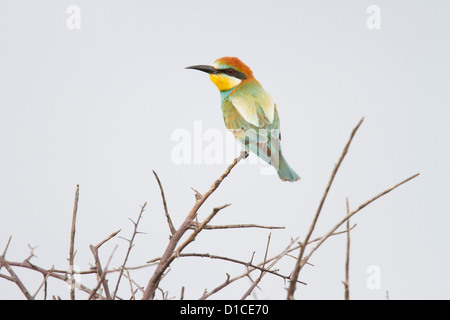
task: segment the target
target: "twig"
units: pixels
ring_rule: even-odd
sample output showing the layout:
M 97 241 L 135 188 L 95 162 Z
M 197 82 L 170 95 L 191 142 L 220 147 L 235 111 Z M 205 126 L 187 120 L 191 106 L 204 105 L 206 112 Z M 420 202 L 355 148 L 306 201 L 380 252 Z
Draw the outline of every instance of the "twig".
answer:
M 265 273 L 265 271 L 261 271 L 261 273 L 259 277 L 258 277 L 256 281 L 255 280 L 249 289 L 248 289 L 242 297 L 241 300 L 245 300 L 251 293 L 261 280 Z M 264 268 L 266 263 L 268 250 L 270 242 L 271 234 L 270 232 L 269 234 L 266 249 L 264 258 L 263 267 Z
M 31 295 L 19 278 L 12 268 L 8 261 L 5 259 L 6 253 L 9 247 L 12 237 L 13 236 L 10 236 L 2 254 L 1 256 L 0 254 L 0 271 L 3 266 L 4 266 L 9 273 L 10 277 L 0 274 L 3 278 L 13 282 L 16 284 L 28 300 L 34 300 L 34 296 L 31 296 Z
M 243 265 L 249 267 L 251 271 L 258 270 L 267 272 L 282 278 L 286 280 L 289 277 L 276 273 L 275 271 L 262 268 L 262 264 L 256 265 L 252 264 L 253 257 L 250 262 L 246 262 L 226 257 L 219 256 L 206 253 L 184 253 L 179 255 L 179 257 L 207 257 L 213 259 L 218 259 L 225 260 Z M 51 269 L 47 270 L 32 264 L 27 260 L 20 262 L 16 262 L 10 261 L 8 262 L 10 266 L 24 268 L 37 271 L 45 277 L 51 277 L 63 281 L 67 281 L 67 277 L 68 273 L 67 270 L 63 270 Z M 111 273 L 116 272 L 134 270 L 156 265 L 154 264 L 162 258 L 158 258 L 150 261 L 145 265 L 122 268 L 123 267 L 103 271 L 103 273 Z M 94 292 L 94 297 L 101 299 L 105 299 L 102 296 L 81 284 L 78 284 L 77 288 L 82 291 L 90 295 Z M 97 273 L 97 270 L 91 269 L 92 270 L 78 271 L 74 271 L 74 274 L 80 274 L 84 275 Z M 144 292 L 143 288 L 141 287 L 126 275 L 124 275 L 126 278 L 137 286 L 137 290 Z M 284 255 L 290 255 L 288 253 L 298 249 L 302 246 L 298 245 L 294 247 L 290 246 L 288 251 Z M 0 277 L 13 282 L 13 278 L 0 273 Z M 117 231 L 98 244 L 101 245 L 107 240 L 117 234 Z M 317 238 L 307 243 L 309 244 L 320 241 L 321 238 Z M 332 236 L 345 233 L 348 231 L 341 231 L 332 234 Z M 278 256 L 268 259 L 266 263 L 274 261 Z M 249 271 L 247 273 L 236 278 L 237 280 L 249 274 Z M 10 239 L 3 253 L 6 253 L 6 249 L 8 248 L 11 238 Z M 297 238 L 292 241 L 293 244 L 299 239 Z M 3 265 L 0 261 L 0 269 Z M 230 279 L 231 284 L 234 280 Z M 306 284 L 303 282 L 299 281 L 299 283 Z M 354 225 L 350 230 L 356 226 Z
M 35 253 L 34 255 L 34 250 L 39 247 L 37 246 L 34 247 L 29 244 L 27 245 L 30 250 L 30 254 L 29 255 L 25 260 L 29 260 L 34 257 L 36 257 Z
M 93 291 L 91 293 L 88 299 L 89 300 L 91 300 L 94 296 L 102 284 L 105 290 L 105 295 L 108 300 L 110 299 L 109 290 L 108 286 L 107 285 L 105 286 L 106 281 L 105 280 L 106 274 L 107 274 L 106 270 L 107 270 L 111 260 L 117 248 L 117 245 L 116 245 L 113 250 L 109 258 L 105 267 L 105 272 L 102 273 L 101 276 L 98 281 L 97 285 Z
M 198 299 L 201 300 L 205 300 L 215 293 L 219 291 L 227 286 L 232 283 L 242 278 L 247 276 L 252 272 L 258 269 L 254 268 L 249 268 L 246 272 L 240 275 L 230 279 L 230 276 L 228 275 L 227 281 L 217 287 L 211 291 L 210 292 L 206 292 Z M 292 250 L 294 249 L 290 248 L 297 242 L 298 238 L 299 237 L 296 238 L 291 240 L 290 244 L 279 254 L 276 256 L 272 258 L 267 260 L 266 263 L 271 261 L 271 263 L 267 269 L 265 269 L 270 271 L 270 270 L 280 259 L 286 255 Z M 261 263 L 256 266 L 260 267 L 264 263 Z M 306 283 L 302 282 L 302 284 L 306 285 Z
M 202 198 L 198 199 L 182 224 L 172 237 L 163 255 L 161 260 L 149 281 L 146 288 L 142 299 L 146 300 L 153 299 L 162 276 L 165 271 L 173 260 L 172 254 L 174 250 L 184 233 L 188 230 L 197 214 L 197 212 L 203 204 L 209 197 L 219 186 L 224 179 L 226 178 L 237 163 L 248 156 L 248 152 L 241 152 L 240 156 L 236 158 L 220 177 L 213 183 L 207 192 L 203 194 Z
M 66 282 L 67 280 L 67 270 L 47 270 L 32 264 L 29 260 L 25 260 L 22 262 L 18 262 L 6 261 L 10 266 L 19 267 L 28 269 L 36 271 L 42 274 L 44 277 L 48 275 L 50 277 Z M 88 288 L 81 284 L 78 284 L 77 288 L 82 291 L 91 294 L 92 290 Z M 74 272 L 74 274 L 89 274 L 96 273 L 96 270 L 90 270 L 88 271 Z M 8 277 L 4 278 L 14 282 L 12 278 Z M 2 261 L 0 258 L 0 268 L 2 265 Z M 97 294 L 98 298 L 101 296 Z M 4 276 L 1 273 L 0 276 Z
M 110 240 L 110 239 L 114 237 L 119 233 L 121 232 L 121 229 L 120 229 L 116 231 L 111 234 L 106 238 L 96 245 L 95 248 L 98 249 L 105 243 Z
M 10 236 L 7 243 L 1 256 L 4 257 L 6 256 L 6 253 L 9 247 L 12 237 L 13 236 Z M 0 263 L 0 271 L 1 271 L 3 264 Z
M 263 263 L 256 265 L 251 264 L 253 259 L 253 255 L 251 261 L 247 265 L 249 268 L 247 272 L 233 278 L 229 279 L 218 287 L 213 290 L 209 292 L 205 292 L 202 297 L 198 298 L 201 300 L 204 300 L 208 298 L 213 294 L 219 291 L 230 284 L 244 277 L 247 277 L 252 271 L 259 270 L 268 272 L 283 278 L 286 280 L 290 280 L 290 277 L 284 276 L 268 269 L 270 269 L 280 260 L 285 256 L 290 256 L 289 253 L 297 250 L 302 247 L 301 243 L 293 247 L 294 244 L 298 241 L 299 237 L 291 240 L 290 244 L 284 249 L 284 251 L 269 259 L 267 259 L 266 263 L 271 263 L 268 268 L 265 269 L 261 267 Z M 199 256 L 215 258 L 226 260 L 242 264 L 246 264 L 245 262 L 240 261 L 233 259 L 225 257 L 215 256 L 208 254 L 181 254 L 180 257 L 187 256 Z M 347 229 L 346 231 L 335 232 L 329 237 L 335 236 L 347 233 Z M 323 238 L 321 237 L 309 241 L 308 245 L 319 241 Z M 296 282 L 303 285 L 307 285 L 306 283 L 299 280 Z M 356 227 L 356 223 L 349 229 L 351 230 Z M 149 261 L 152 262 L 153 260 Z
M 51 272 L 49 271 L 44 277 L 43 281 L 42 282 L 38 288 L 33 296 L 33 298 L 35 298 L 41 289 L 44 284 L 46 287 L 47 280 L 50 275 Z M 52 266 L 51 270 L 55 267 L 53 266 Z M 46 296 L 46 294 L 45 292 L 45 296 Z M 45 298 L 44 296 L 44 301 L 45 299 Z M 46 290 L 44 291 L 46 292 Z
M 215 288 L 209 292 L 205 289 L 205 291 L 202 296 L 199 300 L 206 300 L 207 298 L 221 290 L 233 282 L 245 276 L 252 271 L 248 271 L 247 273 L 241 276 L 236 277 L 232 279 L 230 279 L 230 276 L 227 272 L 226 275 L 227 277 L 225 281 L 220 285 Z
M 141 219 L 143 213 L 147 204 L 147 202 L 145 202 L 141 207 L 141 209 L 136 222 L 132 222 L 134 223 L 134 230 L 131 238 L 129 241 L 129 246 L 127 250 L 127 252 L 125 256 L 124 261 L 121 267 L 115 289 L 113 295 L 112 299 L 115 300 L 116 296 L 119 286 L 120 281 L 126 264 L 130 253 L 133 246 L 133 242 L 137 232 L 138 225 Z M 157 177 L 156 174 L 155 172 L 155 176 Z
M 185 288 L 183 285 L 181 289 L 180 300 L 184 300 L 184 296 Z
M 44 269 L 32 264 L 27 260 L 23 262 L 16 262 L 8 261 L 11 266 L 16 267 L 20 267 L 29 269 L 34 270 L 40 272 L 44 277 L 50 271 L 50 277 L 52 277 L 63 281 L 67 281 L 67 270 L 57 270 L 59 269 L 50 270 Z M 74 274 L 86 275 L 91 274 L 97 273 L 96 268 L 82 271 L 74 271 Z M 126 270 L 135 270 L 144 268 L 156 265 L 154 264 L 147 264 L 124 268 Z M 110 273 L 119 272 L 123 269 L 120 267 L 111 269 L 106 272 Z M 1 261 L 0 264 L 1 267 Z
M 362 204 L 348 215 L 340 221 L 325 235 L 321 239 L 303 260 L 301 266 L 305 264 L 311 256 L 322 244 L 324 242 L 345 222 L 368 205 L 379 198 L 385 195 L 391 191 L 413 179 L 421 174 L 418 173 L 408 178 L 388 189 L 380 193 L 369 200 Z
M 253 224 L 234 224 L 230 225 L 206 225 L 204 228 L 204 230 L 209 230 L 226 229 L 245 228 L 252 228 L 271 229 L 285 229 L 285 227 L 270 226 L 266 226 Z M 192 224 L 195 226 L 195 223 Z
M 70 296 L 71 300 L 75 300 L 75 287 L 73 284 L 74 279 L 73 279 L 74 257 L 74 243 L 75 239 L 76 223 L 77 211 L 78 207 L 79 191 L 79 186 L 77 183 L 74 203 L 72 220 L 71 233 L 70 242 L 69 257 L 69 261 L 70 278 L 71 283 Z
M 338 162 L 335 166 L 328 183 L 317 210 L 312 223 L 305 239 L 302 243 L 307 244 L 315 228 L 318 219 L 327 196 L 338 170 L 341 164 L 347 153 L 354 136 L 365 118 L 362 118 L 357 125 L 353 130 L 347 143 L 342 153 Z M 291 279 L 288 290 L 287 295 L 287 300 L 293 300 L 296 287 L 296 281 L 298 277 L 301 267 L 301 262 L 305 251 L 306 245 L 301 247 L 299 255 L 294 269 L 292 273 Z
M 163 261 L 165 262 L 164 268 L 160 270 L 164 271 L 168 268 L 170 264 L 175 258 L 179 257 L 181 252 L 187 245 L 193 241 L 198 234 L 211 219 L 221 210 L 230 205 L 231 204 L 227 204 L 220 207 L 214 208 L 212 212 L 199 226 L 188 238 L 185 242 L 183 242 L 165 261 L 164 256 L 159 259 L 160 261 L 154 275 Z M 158 283 L 165 275 L 165 273 L 161 273 L 158 277 Z M 145 299 L 148 287 L 144 293 L 143 299 Z M 151 298 L 152 300 L 154 297 L 154 293 Z
M 97 274 L 100 279 L 102 284 L 105 291 L 105 293 L 106 299 L 110 300 L 111 298 L 110 292 L 109 289 L 107 282 L 105 278 L 107 271 L 103 272 L 100 261 L 98 253 L 98 249 L 107 241 L 109 240 L 120 232 L 120 229 L 112 234 L 95 246 L 91 245 L 89 246 L 94 256 Z M 94 295 L 98 289 L 98 288 L 91 293 L 90 298 L 91 299 Z
M 222 260 L 234 263 L 243 265 L 250 268 L 273 274 L 284 279 L 284 280 L 288 280 L 290 276 L 285 276 L 276 272 L 272 270 L 266 269 L 265 268 L 260 266 L 261 265 L 255 265 L 250 262 L 247 262 L 239 260 L 232 258 L 206 253 L 182 253 L 177 256 L 178 258 L 187 257 L 193 257 L 208 258 L 214 260 Z M 150 260 L 146 263 L 152 263 L 160 260 L 162 258 L 156 258 L 154 259 Z M 299 283 L 303 283 L 301 282 L 299 281 Z
M 0 273 L 0 278 L 3 278 L 9 281 L 14 282 L 14 279 L 11 277 Z
M 154 170 L 152 170 L 155 177 L 159 186 L 163 203 L 165 214 L 169 227 L 172 236 L 175 234 L 176 230 L 173 225 L 172 221 L 169 214 L 167 205 L 163 188 L 159 178 L 157 174 Z
M 16 284 L 28 300 L 34 300 L 34 298 L 29 292 L 19 278 L 7 261 L 5 260 L 3 255 L 1 256 L 0 257 L 0 261 L 1 263 L 6 269 L 9 273 L 11 277 L 8 279 Z
M 222 206 L 214 208 L 212 212 L 190 235 L 187 240 L 180 245 L 175 251 L 172 255 L 173 258 L 177 257 L 186 246 L 193 241 L 200 231 L 205 227 L 207 223 L 209 223 L 216 214 L 221 210 L 231 205 L 232 204 L 226 204 Z
M 133 282 L 132 282 L 130 274 L 128 270 L 125 270 L 126 272 L 125 278 L 127 278 L 129 283 L 131 295 L 130 300 L 135 300 L 135 292 L 138 292 L 134 290 L 133 286 Z M 137 288 L 136 290 L 138 290 Z
M 136 290 L 134 290 L 134 295 L 138 290 L 141 291 L 143 294 L 144 290 L 144 287 L 140 286 L 136 281 L 132 279 L 130 273 L 128 269 L 126 269 L 127 274 L 123 276 L 128 279 L 130 283 L 130 287 L 132 283 L 133 284 L 136 286 Z
M 350 219 L 348 218 L 346 222 L 347 238 L 346 254 L 345 273 L 345 280 L 344 284 L 345 290 L 345 300 L 350 300 L 349 279 L 349 272 L 350 252 Z M 347 216 L 349 216 L 350 212 L 349 207 L 349 203 L 348 198 L 346 198 L 346 202 Z

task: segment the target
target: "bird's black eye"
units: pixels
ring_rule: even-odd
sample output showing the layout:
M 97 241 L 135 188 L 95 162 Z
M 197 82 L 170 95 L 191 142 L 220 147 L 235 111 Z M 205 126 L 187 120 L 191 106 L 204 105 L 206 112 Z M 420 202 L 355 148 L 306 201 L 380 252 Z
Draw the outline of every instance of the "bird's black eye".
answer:
M 234 72 L 235 71 L 231 68 L 230 68 L 226 70 L 226 72 L 228 75 L 232 75 Z

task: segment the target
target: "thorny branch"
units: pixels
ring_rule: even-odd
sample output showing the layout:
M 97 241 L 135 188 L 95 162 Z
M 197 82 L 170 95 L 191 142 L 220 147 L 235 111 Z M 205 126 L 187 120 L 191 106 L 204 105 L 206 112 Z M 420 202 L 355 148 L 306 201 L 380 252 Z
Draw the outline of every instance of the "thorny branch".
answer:
M 130 243 L 120 268 L 108 268 L 117 245 L 110 256 L 103 271 L 99 256 L 99 248 L 105 243 L 117 235 L 121 230 L 114 233 L 96 245 L 90 247 L 95 259 L 95 268 L 83 271 L 67 270 L 59 270 L 52 267 L 48 270 L 32 264 L 30 260 L 34 255 L 32 247 L 30 256 L 22 262 L 7 261 L 5 257 L 11 241 L 11 236 L 0 258 L 0 272 L 3 266 L 10 275 L 0 273 L 0 278 L 13 282 L 17 285 L 27 299 L 35 299 L 40 290 L 44 287 L 44 300 L 47 296 L 47 280 L 51 278 L 63 281 L 73 280 L 74 274 L 97 274 L 97 284 L 94 289 L 90 289 L 80 283 L 72 283 L 70 298 L 75 300 L 75 288 L 88 294 L 90 299 L 120 299 L 117 295 L 122 276 L 128 280 L 130 288 L 130 299 L 135 299 L 138 292 L 142 293 L 142 299 L 154 299 L 157 289 L 161 292 L 163 299 L 169 299 L 169 293 L 158 286 L 161 281 L 170 270 L 170 265 L 176 258 L 187 257 L 198 257 L 226 261 L 244 266 L 247 271 L 232 278 L 227 272 L 225 281 L 209 291 L 205 290 L 200 300 L 206 299 L 238 280 L 247 277 L 251 279 L 252 284 L 241 298 L 246 299 L 258 285 L 265 274 L 270 274 L 289 282 L 287 299 L 293 299 L 297 284 L 307 285 L 298 279 L 300 272 L 316 250 L 329 238 L 341 234 L 347 234 L 347 244 L 345 272 L 345 298 L 349 300 L 349 266 L 350 232 L 356 225 L 350 226 L 350 218 L 371 203 L 403 184 L 415 178 L 418 174 L 412 176 L 373 197 L 351 212 L 347 202 L 347 215 L 343 218 L 324 235 L 311 240 L 316 225 L 326 199 L 337 172 L 347 153 L 350 145 L 358 129 L 363 122 L 364 117 L 353 130 L 349 139 L 332 173 L 309 229 L 303 241 L 298 243 L 299 237 L 292 239 L 288 246 L 280 253 L 268 259 L 268 254 L 271 234 L 269 234 L 263 261 L 259 263 L 253 263 L 254 252 L 249 262 L 242 261 L 237 259 L 206 253 L 183 253 L 184 249 L 195 239 L 202 230 L 232 229 L 245 228 L 284 229 L 284 227 L 265 226 L 254 224 L 248 224 L 210 225 L 210 221 L 223 209 L 229 206 L 229 204 L 214 208 L 210 214 L 201 222 L 197 222 L 197 212 L 233 169 L 240 161 L 248 156 L 247 152 L 242 152 L 204 194 L 192 188 L 195 192 L 195 203 L 179 228 L 175 228 L 170 217 L 164 191 L 158 175 L 153 171 L 160 190 L 165 214 L 170 232 L 170 240 L 162 256 L 151 260 L 142 265 L 130 267 L 126 266 L 135 237 L 138 233 L 138 226 L 147 203 L 141 206 L 141 210 L 136 222 L 130 219 L 135 225 L 131 239 L 125 239 Z M 24 268 L 42 273 L 43 279 L 33 296 L 27 289 L 12 268 Z M 69 263 L 73 267 L 76 252 L 75 247 L 75 237 L 76 217 L 78 209 L 79 186 L 77 185 L 75 197 L 70 238 Z M 156 266 L 148 282 L 146 287 L 140 286 L 131 277 L 131 271 L 152 266 Z M 291 257 L 296 260 L 295 268 L 289 276 L 283 275 L 274 267 L 283 257 Z M 107 275 L 118 272 L 118 278 L 112 295 L 109 289 Z M 258 278 L 254 281 L 250 275 L 255 270 L 261 271 Z M 180 299 L 185 299 L 185 287 L 182 285 Z M 180 243 L 182 237 L 187 231 L 191 231 L 184 242 Z M 345 222 L 347 228 L 342 231 L 337 231 Z M 292 253 L 298 250 L 298 257 L 293 257 Z M 60 296 L 53 296 L 54 299 L 60 299 Z
M 100 259 L 98 253 L 98 249 L 106 242 L 115 236 L 121 231 L 119 230 L 118 230 L 102 241 L 98 244 L 94 246 L 92 245 L 89 246 L 94 256 L 97 274 L 99 279 L 99 283 L 103 286 L 105 293 L 106 299 L 111 299 L 111 297 L 109 288 L 106 278 L 105 280 L 106 274 L 106 272 L 107 266 L 104 272 L 101 266 Z M 97 287 L 90 296 L 90 300 L 92 298 L 98 289 Z
M 329 191 L 339 168 L 349 149 L 351 143 L 357 131 L 363 122 L 364 118 L 362 118 L 357 125 L 353 130 L 347 143 L 342 153 L 338 162 L 335 166 L 327 186 L 320 202 L 317 210 L 308 232 L 303 243 L 307 244 L 315 228 L 316 224 Z M 294 269 L 292 273 L 291 281 L 289 286 L 287 300 L 293 300 L 293 295 L 296 289 L 296 283 L 301 267 L 301 262 L 307 245 L 301 247 L 299 255 Z
M 196 216 L 198 211 L 203 204 L 209 197 L 219 186 L 224 179 L 226 178 L 237 163 L 248 156 L 247 152 L 243 151 L 230 165 L 225 171 L 211 186 L 202 196 L 203 197 L 197 199 L 193 207 L 180 227 L 173 235 L 153 275 L 150 279 L 148 283 L 143 296 L 143 300 L 153 299 L 164 271 L 166 270 L 175 257 L 174 252 L 176 246 L 186 231 L 188 230 Z M 213 212 L 214 215 L 221 209 L 217 207 Z M 199 226 L 197 233 L 202 229 Z M 178 253 L 181 252 L 177 250 Z
M 134 239 L 138 232 L 137 229 L 143 213 L 147 204 L 146 201 L 141 207 L 141 209 L 136 222 L 132 221 L 134 225 L 134 230 L 131 239 L 127 241 L 129 241 L 129 246 L 126 253 L 123 264 L 122 265 L 120 269 L 119 275 L 113 295 L 112 299 L 115 300 L 116 296 L 119 286 L 121 278 L 125 269 L 126 264 L 130 253 L 133 246 Z
M 259 283 L 262 279 L 262 278 L 265 274 L 266 271 L 261 271 L 260 275 L 257 279 L 257 280 L 253 282 L 251 286 L 245 293 L 241 299 L 241 300 L 245 300 L 251 293 L 254 289 Z M 263 264 L 263 269 L 264 269 L 267 259 L 267 255 L 269 247 L 271 235 L 271 232 L 268 237 L 268 239 L 265 254 Z
M 34 300 L 34 298 L 29 292 L 26 288 L 13 269 L 7 260 L 5 260 L 3 254 L 1 257 L 0 255 L 0 260 L 1 266 L 4 266 L 11 276 L 7 278 L 4 277 L 4 278 L 13 282 L 16 284 L 25 296 L 27 300 Z
M 294 300 L 294 293 L 296 289 L 296 283 L 301 269 L 308 261 L 311 256 L 338 228 L 355 214 L 372 202 L 383 196 L 401 185 L 419 176 L 419 172 L 392 187 L 382 192 L 361 205 L 355 210 L 350 213 L 337 224 L 325 235 L 321 239 L 315 247 L 303 258 L 307 245 L 303 245 L 300 250 L 299 256 L 298 256 L 295 267 L 292 273 L 291 279 L 288 290 L 287 297 L 288 300 Z M 317 211 L 305 240 L 303 243 L 306 244 L 314 229 L 329 190 L 339 168 L 347 152 L 355 134 L 364 119 L 363 117 L 354 129 L 341 155 L 341 156 L 332 173 L 330 179 L 320 203 Z

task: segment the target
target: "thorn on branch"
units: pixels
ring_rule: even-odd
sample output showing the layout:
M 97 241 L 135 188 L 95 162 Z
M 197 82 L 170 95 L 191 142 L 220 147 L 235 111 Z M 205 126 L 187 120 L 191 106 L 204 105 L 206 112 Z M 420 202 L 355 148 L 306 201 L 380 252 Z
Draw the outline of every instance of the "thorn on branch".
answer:
M 196 201 L 198 201 L 202 199 L 203 195 L 198 191 L 192 187 L 191 188 L 195 193 L 195 197 Z

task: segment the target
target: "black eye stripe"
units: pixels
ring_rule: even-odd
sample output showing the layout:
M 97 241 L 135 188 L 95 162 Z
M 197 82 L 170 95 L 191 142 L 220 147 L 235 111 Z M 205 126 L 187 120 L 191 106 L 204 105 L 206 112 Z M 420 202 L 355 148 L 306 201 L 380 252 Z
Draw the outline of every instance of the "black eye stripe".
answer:
M 239 79 L 243 80 L 247 78 L 245 74 L 239 71 L 232 68 L 227 68 L 225 69 L 219 69 L 218 71 L 221 73 L 229 75 Z

